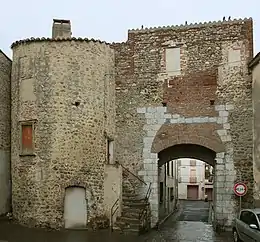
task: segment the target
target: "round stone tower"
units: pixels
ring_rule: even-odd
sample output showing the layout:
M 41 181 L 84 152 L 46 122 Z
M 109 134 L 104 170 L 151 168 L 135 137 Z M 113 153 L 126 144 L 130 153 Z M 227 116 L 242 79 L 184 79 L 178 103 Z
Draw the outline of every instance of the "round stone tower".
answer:
M 15 42 L 12 46 L 13 51 L 12 82 L 11 92 L 12 96 L 12 134 L 11 141 L 12 149 L 11 153 L 12 165 L 12 195 L 13 215 L 21 223 L 31 226 L 54 227 L 63 227 L 66 220 L 66 188 L 83 188 L 86 201 L 84 215 L 88 221 L 104 213 L 104 171 L 107 149 L 107 137 L 113 138 L 114 134 L 115 99 L 114 72 L 114 52 L 108 44 L 99 41 L 64 37 L 57 39 L 31 39 Z M 78 199 L 72 199 L 67 201 L 75 208 L 80 196 L 78 191 Z

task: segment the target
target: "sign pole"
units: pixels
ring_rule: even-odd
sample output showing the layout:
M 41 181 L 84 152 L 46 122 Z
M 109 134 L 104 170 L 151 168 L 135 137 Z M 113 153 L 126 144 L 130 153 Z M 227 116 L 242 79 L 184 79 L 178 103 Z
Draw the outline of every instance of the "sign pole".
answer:
M 240 196 L 239 199 L 239 204 L 240 202 L 239 207 L 239 212 L 241 212 L 242 204 L 242 196 Z M 239 173 L 240 182 L 242 182 L 242 178 L 241 171 Z

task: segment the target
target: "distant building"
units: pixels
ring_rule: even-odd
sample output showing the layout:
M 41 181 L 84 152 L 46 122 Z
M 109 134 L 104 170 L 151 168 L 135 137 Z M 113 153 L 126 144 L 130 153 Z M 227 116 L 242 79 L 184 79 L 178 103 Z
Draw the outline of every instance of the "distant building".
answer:
M 178 199 L 178 177 L 177 162 L 173 161 L 171 161 L 159 167 L 159 176 L 160 188 L 159 192 L 160 198 L 159 196 L 160 201 L 159 214 L 161 218 L 167 215 L 173 211 L 176 207 Z
M 193 159 L 178 159 L 178 195 L 179 199 L 196 200 L 203 200 L 207 196 L 209 200 L 213 200 L 213 181 L 212 177 L 213 167 L 209 165 L 202 161 Z

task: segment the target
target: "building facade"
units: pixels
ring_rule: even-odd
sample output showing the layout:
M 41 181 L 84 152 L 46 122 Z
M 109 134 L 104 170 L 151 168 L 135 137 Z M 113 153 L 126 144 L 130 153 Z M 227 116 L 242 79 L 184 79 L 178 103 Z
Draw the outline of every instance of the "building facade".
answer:
M 178 172 L 177 165 L 178 165 L 175 161 L 171 161 L 159 167 L 159 180 L 160 184 L 159 195 L 160 208 L 159 213 L 159 218 L 162 219 L 166 216 L 173 212 L 176 209 L 178 200 Z
M 206 171 L 212 172 L 212 167 L 208 165 L 204 162 L 199 160 L 191 159 L 177 159 L 178 165 L 178 195 L 179 199 L 190 200 L 203 200 L 207 197 L 209 200 L 213 200 L 213 183 L 208 176 L 206 180 L 207 173 Z
M 253 108 L 254 112 L 253 127 L 253 134 L 254 138 L 253 145 L 253 155 L 254 171 L 255 191 L 254 196 L 256 203 L 255 205 L 258 207 L 260 206 L 260 110 L 260 57 L 260 53 L 259 53 L 250 61 L 249 66 L 249 70 L 251 74 L 252 72 L 252 81 L 253 93 L 252 91 L 253 99 Z
M 121 172 L 118 163 L 122 164 L 137 177 L 141 177 L 146 185 L 152 188 L 149 198 L 151 213 L 151 223 L 154 227 L 159 221 L 160 186 L 158 169 L 168 162 L 181 158 L 190 157 L 204 161 L 214 167 L 214 216 L 216 225 L 230 226 L 238 209 L 238 200 L 233 194 L 233 184 L 240 179 L 247 183 L 248 193 L 243 199 L 243 207 L 250 207 L 253 203 L 253 174 L 252 95 L 251 76 L 248 72 L 248 62 L 253 58 L 253 19 L 244 19 L 157 28 L 129 30 L 127 42 L 108 44 L 100 41 L 71 37 L 70 21 L 54 20 L 52 38 L 34 38 L 18 41 L 12 44 L 13 54 L 11 80 L 2 67 L 0 77 L 12 84 L 7 87 L 5 95 L 11 90 L 11 97 L 1 109 L 4 114 L 2 127 L 5 132 L 1 139 L 7 141 L 3 148 L 7 152 L 4 160 L 7 165 L 10 161 L 7 154 L 11 146 L 12 209 L 14 217 L 23 224 L 58 228 L 71 226 L 68 219 L 78 214 L 71 207 L 81 207 L 81 225 L 85 226 L 96 218 L 109 215 L 109 211 L 116 198 L 120 199 L 122 188 L 120 182 L 125 182 L 124 176 L 117 180 L 113 179 L 116 173 L 120 177 Z M 147 187 L 136 185 L 133 190 L 143 196 L 147 193 Z M 8 69 L 11 64 L 9 60 L 5 60 Z M 11 134 L 7 131 L 11 125 Z

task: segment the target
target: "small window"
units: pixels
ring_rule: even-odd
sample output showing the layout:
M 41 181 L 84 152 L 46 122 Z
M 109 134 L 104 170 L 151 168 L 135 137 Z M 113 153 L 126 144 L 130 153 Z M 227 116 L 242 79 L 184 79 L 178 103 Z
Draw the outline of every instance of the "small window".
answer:
M 180 48 L 167 48 L 165 52 L 166 70 L 167 73 L 171 75 L 176 75 L 180 74 L 181 69 L 180 62 Z
M 109 164 L 113 164 L 114 160 L 113 159 L 114 143 L 114 141 L 110 139 L 107 139 L 107 163 Z
M 175 162 L 173 161 L 171 161 L 171 169 L 172 177 L 174 177 L 174 168 Z
M 20 123 L 21 131 L 21 136 L 20 151 L 20 155 L 34 155 L 35 148 L 34 143 L 34 123 L 31 121 L 25 121 L 27 122 L 22 122 Z

